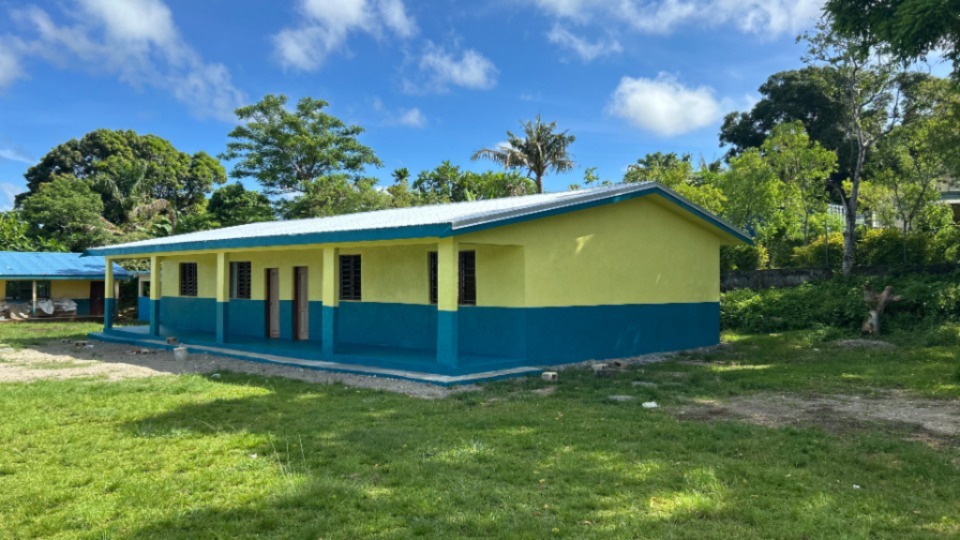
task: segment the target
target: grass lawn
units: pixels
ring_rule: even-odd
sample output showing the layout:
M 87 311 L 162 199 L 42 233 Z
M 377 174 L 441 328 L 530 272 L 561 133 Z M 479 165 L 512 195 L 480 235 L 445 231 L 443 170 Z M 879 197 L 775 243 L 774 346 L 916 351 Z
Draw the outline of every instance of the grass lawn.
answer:
M 904 343 L 896 350 L 837 349 L 816 332 L 726 337 L 734 344 L 703 357 L 688 356 L 662 364 L 634 367 L 607 379 L 583 371 L 565 372 L 552 395 L 533 392 L 548 385 L 537 380 L 502 381 L 446 400 L 428 401 L 382 392 L 225 373 L 220 377 L 176 376 L 108 382 L 96 379 L 0 384 L 0 538 L 457 538 L 955 538 L 960 536 L 960 443 L 945 439 L 934 445 L 905 440 L 903 426 L 866 422 L 838 431 L 807 427 L 773 428 L 733 421 L 678 419 L 675 409 L 696 399 L 720 399 L 763 392 L 875 395 L 894 389 L 939 400 L 960 398 L 960 364 L 956 348 L 925 348 Z M 0 325 L 0 341 L 20 348 L 53 338 L 80 338 L 90 325 Z M 614 393 L 637 396 L 635 401 L 612 402 Z M 661 409 L 642 409 L 646 400 L 659 401 Z M 656 383 L 657 387 L 633 385 L 638 380 Z

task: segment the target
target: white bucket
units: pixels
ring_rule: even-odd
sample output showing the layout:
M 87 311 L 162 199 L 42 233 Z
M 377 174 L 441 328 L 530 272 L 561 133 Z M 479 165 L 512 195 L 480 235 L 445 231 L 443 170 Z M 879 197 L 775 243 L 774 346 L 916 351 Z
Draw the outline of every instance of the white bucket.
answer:
M 174 348 L 174 354 L 175 360 L 180 361 L 185 361 L 188 356 L 188 352 L 186 347 L 182 346 L 177 346 L 179 347 Z

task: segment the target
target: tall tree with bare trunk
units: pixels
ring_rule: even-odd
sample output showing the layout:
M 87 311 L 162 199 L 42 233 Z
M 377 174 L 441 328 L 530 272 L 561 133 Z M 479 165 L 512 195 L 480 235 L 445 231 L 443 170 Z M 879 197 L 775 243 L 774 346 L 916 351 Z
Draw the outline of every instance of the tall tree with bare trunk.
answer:
M 556 122 L 543 123 L 539 114 L 533 121 L 521 122 L 524 132 L 523 139 L 508 130 L 506 144 L 493 148 L 482 148 L 472 155 L 471 160 L 488 159 L 508 169 L 523 169 L 535 180 L 537 193 L 543 193 L 543 178 L 548 171 L 565 172 L 573 169 L 574 163 L 569 153 L 569 147 L 575 140 L 575 136 L 565 131 L 556 134 Z

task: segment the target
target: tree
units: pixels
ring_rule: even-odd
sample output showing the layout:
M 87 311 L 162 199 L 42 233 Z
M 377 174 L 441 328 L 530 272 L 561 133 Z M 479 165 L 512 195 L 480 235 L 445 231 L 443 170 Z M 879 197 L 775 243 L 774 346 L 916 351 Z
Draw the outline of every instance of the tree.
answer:
M 35 238 L 30 235 L 30 226 L 22 217 L 21 213 L 17 211 L 0 212 L 0 251 L 14 251 L 18 252 L 41 251 L 66 251 L 66 247 L 54 240 L 43 238 Z
M 922 59 L 935 50 L 939 50 L 954 63 L 954 77 L 960 75 L 957 69 L 960 58 L 960 26 L 955 3 L 938 0 L 827 0 L 825 10 L 832 18 L 834 30 L 840 34 L 870 45 L 882 43 L 901 59 L 910 61 Z
M 413 206 L 419 204 L 419 198 L 412 192 L 409 180 L 410 176 L 410 172 L 406 167 L 395 169 L 392 174 L 394 183 L 385 190 L 390 196 L 389 206 L 393 208 L 401 208 Z
M 700 171 L 694 171 L 691 154 L 679 156 L 675 153 L 667 153 L 655 152 L 638 159 L 636 163 L 629 165 L 623 179 L 623 183 L 656 182 L 675 191 L 692 202 L 715 214 L 722 214 L 725 197 L 716 184 L 717 177 L 704 163 Z
M 344 175 L 331 175 L 323 181 L 309 184 L 306 191 L 299 197 L 291 201 L 283 203 L 280 210 L 286 218 L 293 219 L 330 216 L 383 209 L 389 206 L 389 195 L 376 189 L 377 180 L 370 178 L 351 179 Z
M 842 261 L 842 272 L 849 275 L 855 263 L 856 221 L 859 210 L 859 191 L 868 155 L 885 136 L 900 122 L 900 94 L 896 84 L 903 73 L 898 64 L 882 49 L 872 48 L 862 39 L 844 37 L 830 32 L 826 23 L 821 22 L 815 34 L 804 34 L 809 46 L 805 63 L 828 66 L 833 70 L 834 93 L 844 104 L 846 111 L 844 118 L 845 132 L 852 147 L 854 156 L 848 183 L 834 179 L 831 183 L 845 209 L 844 251 Z
M 99 129 L 87 134 L 79 140 L 73 139 L 54 148 L 25 173 L 28 190 L 16 198 L 18 207 L 27 197 L 38 192 L 40 186 L 59 177 L 71 178 L 88 182 L 90 187 L 101 196 L 104 208 L 103 215 L 110 223 L 121 227 L 132 223 L 136 208 L 162 200 L 166 201 L 171 219 L 175 221 L 177 214 L 192 212 L 214 185 L 224 183 L 226 179 L 225 171 L 219 162 L 204 152 L 199 152 L 192 155 L 178 151 L 169 141 L 153 135 L 138 135 L 135 131 Z
M 948 158 L 957 151 L 948 141 L 955 136 L 956 124 L 949 114 L 949 109 L 957 97 L 945 80 L 928 79 L 917 86 L 908 98 L 902 125 L 898 126 L 878 146 L 878 158 L 873 168 L 874 182 L 886 188 L 904 236 L 914 229 L 927 208 L 940 198 L 939 185 L 956 183 L 948 165 Z
M 236 109 L 236 115 L 242 123 L 229 133 L 230 141 L 220 159 L 237 160 L 229 175 L 235 178 L 254 178 L 259 182 L 267 195 L 306 194 L 330 201 L 327 196 L 334 193 L 346 194 L 345 187 L 352 182 L 355 186 L 370 180 L 362 177 L 366 166 L 383 166 L 373 150 L 360 143 L 357 137 L 364 132 L 360 126 L 347 125 L 339 119 L 324 112 L 328 102 L 307 97 L 301 98 L 293 112 L 285 107 L 288 98 L 282 95 L 267 95 L 258 103 Z M 320 200 L 313 200 L 301 206 L 319 211 Z
M 808 238 L 810 218 L 813 214 L 825 211 L 827 199 L 827 182 L 837 167 L 837 155 L 810 138 L 800 120 L 781 124 L 773 128 L 771 135 L 761 144 L 764 158 L 783 185 L 785 208 L 795 214 L 801 223 L 802 235 L 805 243 Z
M 749 148 L 759 148 L 777 125 L 800 121 L 812 140 L 837 153 L 839 160 L 838 178 L 849 177 L 853 155 L 846 135 L 845 120 L 847 113 L 846 105 L 836 91 L 834 70 L 832 66 L 811 65 L 799 70 L 785 71 L 771 75 L 759 89 L 762 97 L 749 112 L 731 113 L 726 116 L 720 131 L 720 144 L 730 146 L 728 158 L 738 154 Z
M 22 217 L 30 226 L 30 235 L 39 239 L 49 239 L 59 242 L 72 251 L 82 251 L 90 247 L 104 243 L 107 236 L 105 221 L 102 217 L 103 204 L 99 195 L 92 190 L 89 183 L 72 177 L 62 176 L 41 185 L 38 190 L 22 201 Z
M 521 122 L 524 132 L 524 137 L 520 138 L 508 130 L 506 145 L 495 148 L 482 148 L 472 155 L 471 160 L 488 159 L 508 169 L 523 169 L 534 179 L 537 193 L 543 193 L 543 177 L 551 170 L 556 173 L 570 171 L 575 166 L 569 153 L 569 147 L 576 139 L 566 131 L 555 133 L 557 122 L 543 123 L 539 114 L 534 121 Z
M 725 199 L 723 216 L 738 227 L 750 230 L 756 233 L 761 231 L 762 226 L 774 222 L 782 200 L 782 186 L 777 177 L 774 170 L 757 149 L 750 149 L 730 160 L 730 169 L 720 176 L 720 189 Z
M 245 189 L 241 183 L 237 182 L 220 188 L 213 193 L 207 206 L 207 212 L 213 220 L 221 226 L 225 227 L 258 222 L 272 221 L 277 218 L 268 197 L 258 192 Z
M 536 186 L 532 180 L 515 171 L 494 172 L 490 171 L 478 173 L 462 170 L 447 160 L 432 170 L 421 171 L 413 185 L 414 193 L 418 204 L 431 204 L 489 199 L 531 194 L 536 193 Z

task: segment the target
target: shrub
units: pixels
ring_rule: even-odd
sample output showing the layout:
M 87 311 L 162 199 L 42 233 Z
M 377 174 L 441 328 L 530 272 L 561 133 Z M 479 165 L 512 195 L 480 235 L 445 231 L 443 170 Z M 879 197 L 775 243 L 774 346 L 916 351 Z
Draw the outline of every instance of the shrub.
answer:
M 927 250 L 929 235 L 921 233 L 911 233 L 904 236 L 899 229 L 889 228 L 885 229 L 871 229 L 866 231 L 858 241 L 857 250 L 858 264 L 862 266 L 898 266 L 921 265 L 928 263 Z
M 829 268 L 839 270 L 841 265 L 844 246 L 843 235 L 838 232 L 830 233 L 826 242 L 823 236 L 816 238 L 808 244 L 794 248 L 789 262 L 791 267 L 800 268 L 821 268 L 826 267 L 829 261 Z
M 889 305 L 883 319 L 884 331 L 916 331 L 949 323 L 954 324 L 960 323 L 960 272 L 942 275 L 912 274 L 881 277 L 841 276 L 816 284 L 805 284 L 798 287 L 757 291 L 746 289 L 732 291 L 721 295 L 721 324 L 726 329 L 750 332 L 768 332 L 797 329 L 809 329 L 824 325 L 848 331 L 858 331 L 866 315 L 866 309 L 863 299 L 863 286 L 868 283 L 877 290 L 891 284 L 903 300 Z
M 768 257 L 766 248 L 759 244 L 751 246 L 747 245 L 723 246 L 720 251 L 720 257 L 721 271 L 744 270 L 755 270 L 766 267 L 768 261 Z

